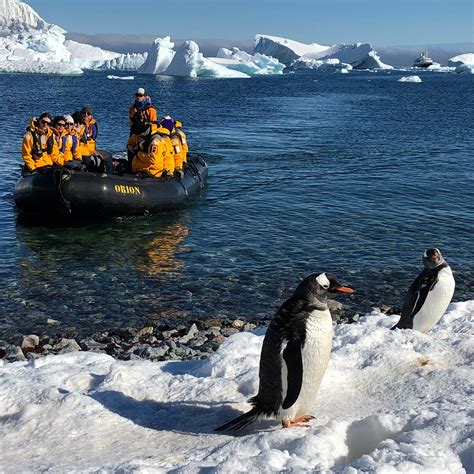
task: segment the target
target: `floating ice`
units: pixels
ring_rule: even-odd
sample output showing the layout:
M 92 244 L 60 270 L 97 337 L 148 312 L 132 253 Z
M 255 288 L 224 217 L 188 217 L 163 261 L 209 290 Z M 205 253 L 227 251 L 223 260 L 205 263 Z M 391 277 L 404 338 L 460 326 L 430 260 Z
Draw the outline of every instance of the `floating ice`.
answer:
M 206 58 L 199 51 L 199 46 L 193 41 L 185 41 L 177 50 L 169 66 L 162 74 L 173 76 L 196 77 L 209 77 L 232 78 L 249 78 L 247 74 L 229 69 Z
M 162 38 L 156 38 L 153 43 L 148 52 L 147 58 L 143 65 L 138 70 L 139 73 L 146 74 L 159 74 L 167 70 L 175 54 L 174 45 L 169 36 Z
M 259 421 L 241 436 L 236 437 L 215 433 L 213 429 L 251 407 L 246 400 L 257 392 L 259 358 L 263 336 L 259 333 L 239 333 L 227 339 L 209 360 L 179 362 L 118 361 L 107 355 L 88 352 L 77 352 L 14 363 L 0 363 L 1 390 L 0 395 L 0 430 L 2 437 L 1 472 L 205 472 L 438 472 L 461 473 L 474 471 L 472 428 L 472 365 L 474 361 L 474 301 L 451 304 L 448 311 L 429 334 L 408 330 L 390 330 L 400 317 L 374 311 L 353 324 L 335 326 L 331 358 L 314 406 L 311 428 L 282 429 L 273 421 Z
M 133 80 L 136 78 L 133 76 L 123 76 L 107 75 L 107 79 L 118 80 Z
M 371 45 L 366 43 L 344 44 L 336 44 L 332 46 L 324 46 L 316 43 L 310 44 L 301 43 L 284 38 L 256 34 L 254 52 L 263 54 L 274 57 L 286 65 L 291 65 L 300 59 L 300 68 L 307 60 L 309 65 L 313 63 L 313 69 L 315 64 L 310 61 L 317 60 L 337 59 L 342 63 L 350 64 L 352 67 L 362 69 L 392 69 L 392 66 L 383 63 Z
M 398 82 L 405 82 L 420 83 L 422 82 L 421 78 L 419 76 L 413 75 L 415 76 L 408 76 L 402 77 L 398 79 Z

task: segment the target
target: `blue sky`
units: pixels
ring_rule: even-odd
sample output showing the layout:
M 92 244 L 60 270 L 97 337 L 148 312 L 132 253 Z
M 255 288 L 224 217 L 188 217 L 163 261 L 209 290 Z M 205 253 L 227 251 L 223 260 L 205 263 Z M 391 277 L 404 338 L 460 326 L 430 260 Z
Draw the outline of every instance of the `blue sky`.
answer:
M 47 22 L 56 23 L 69 31 L 90 34 L 105 33 L 169 35 L 173 38 L 185 39 L 216 38 L 243 40 L 252 40 L 256 33 L 268 34 L 286 37 L 308 43 L 331 44 L 337 42 L 369 42 L 378 46 L 468 42 L 473 42 L 473 0 L 238 0 L 181 0 L 177 2 L 154 0 L 81 0 L 77 3 L 57 0 L 26 0 Z

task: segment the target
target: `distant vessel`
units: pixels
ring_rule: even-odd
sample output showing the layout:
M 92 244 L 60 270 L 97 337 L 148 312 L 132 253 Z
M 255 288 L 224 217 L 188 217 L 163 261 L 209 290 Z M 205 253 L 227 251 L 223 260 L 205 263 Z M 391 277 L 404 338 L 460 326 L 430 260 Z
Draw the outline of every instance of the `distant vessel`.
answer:
M 420 56 L 414 61 L 413 66 L 416 67 L 426 68 L 434 64 L 434 61 L 428 56 L 426 52 L 422 52 Z

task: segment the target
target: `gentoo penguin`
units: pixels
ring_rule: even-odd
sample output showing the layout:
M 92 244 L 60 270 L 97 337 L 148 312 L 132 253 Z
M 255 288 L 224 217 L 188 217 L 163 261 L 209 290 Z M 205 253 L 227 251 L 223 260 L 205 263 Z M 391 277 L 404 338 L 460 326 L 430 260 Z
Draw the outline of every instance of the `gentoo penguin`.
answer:
M 352 289 L 341 285 L 331 276 L 322 273 L 309 275 L 299 284 L 294 293 L 278 310 L 267 330 L 263 343 L 260 360 L 258 394 L 248 401 L 254 406 L 250 411 L 216 429 L 218 431 L 237 431 L 245 427 L 260 417 L 273 417 L 282 422 L 283 427 L 307 426 L 303 424 L 313 418 L 310 413 L 315 401 L 316 395 L 327 366 L 332 346 L 332 319 L 327 303 L 328 292 L 353 293 Z
M 401 329 L 406 328 L 418 330 L 423 333 L 427 333 L 439 320 L 446 310 L 452 298 L 455 287 L 455 283 L 450 266 L 444 259 L 438 249 L 434 248 L 429 248 L 423 255 L 423 263 L 425 267 L 411 285 L 405 297 L 400 320 L 392 329 L 399 328 Z

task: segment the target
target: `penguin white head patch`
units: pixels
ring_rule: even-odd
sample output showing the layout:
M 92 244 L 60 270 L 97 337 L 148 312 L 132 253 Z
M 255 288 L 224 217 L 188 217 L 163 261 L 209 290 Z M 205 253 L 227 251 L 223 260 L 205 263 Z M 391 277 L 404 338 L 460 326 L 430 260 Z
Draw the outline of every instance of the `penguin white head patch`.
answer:
M 325 273 L 322 273 L 316 277 L 316 280 L 322 288 L 327 289 L 329 288 L 330 284 L 330 283 Z

